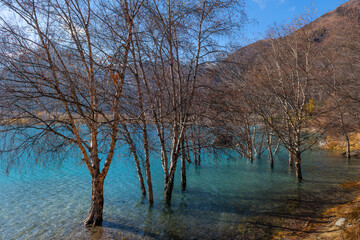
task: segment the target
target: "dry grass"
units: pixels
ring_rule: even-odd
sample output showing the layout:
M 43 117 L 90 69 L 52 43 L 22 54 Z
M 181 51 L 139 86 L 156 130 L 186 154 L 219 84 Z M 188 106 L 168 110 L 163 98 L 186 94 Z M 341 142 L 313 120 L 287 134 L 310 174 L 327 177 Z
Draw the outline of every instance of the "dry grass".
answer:
M 341 187 L 349 190 L 353 192 L 358 195 L 354 200 L 345 204 L 340 204 L 328 209 L 322 213 L 320 217 L 315 221 L 311 221 L 311 223 L 303 227 L 302 231 L 295 231 L 297 232 L 290 231 L 278 232 L 273 238 L 273 240 L 291 240 L 289 239 L 298 240 L 360 240 L 360 182 L 347 181 L 341 184 Z M 336 221 L 341 218 L 348 218 L 343 226 L 339 227 L 335 225 Z
M 327 150 L 336 151 L 340 151 L 345 152 L 346 146 L 346 144 L 344 140 L 337 137 L 328 136 L 326 139 L 325 149 Z M 354 133 L 350 133 L 349 136 L 351 147 L 351 151 L 356 150 L 360 150 L 360 132 L 352 132 Z
M 344 239 L 351 240 L 356 240 L 360 239 L 360 206 L 356 206 L 347 214 L 348 220 L 347 218 L 346 224 L 347 226 L 343 229 L 343 233 Z

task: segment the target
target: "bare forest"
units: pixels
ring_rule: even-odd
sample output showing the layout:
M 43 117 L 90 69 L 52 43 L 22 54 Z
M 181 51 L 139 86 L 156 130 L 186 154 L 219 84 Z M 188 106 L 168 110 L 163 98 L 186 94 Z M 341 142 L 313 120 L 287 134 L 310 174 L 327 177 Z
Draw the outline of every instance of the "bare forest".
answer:
M 294 18 L 288 25 L 273 25 L 262 40 L 233 52 L 230 46 L 248 21 L 242 0 L 201 0 L 197 1 L 151 0 L 118 0 L 114 1 L 96 0 L 0 0 L 0 134 L 4 140 L 0 146 L 0 166 L 6 173 L 27 162 L 60 162 L 70 154 L 89 171 L 92 187 L 91 203 L 84 225 L 89 227 L 102 226 L 103 219 L 105 179 L 119 148 L 125 146 L 131 153 L 138 178 L 141 194 L 152 206 L 154 197 L 151 169 L 151 157 L 156 155 L 156 161 L 161 162 L 163 177 L 163 199 L 170 205 L 174 184 L 179 183 L 186 190 L 187 165 L 201 166 L 205 152 L 211 154 L 220 151 L 235 153 L 250 162 L 264 157 L 274 169 L 274 159 L 279 152 L 288 153 L 288 168 L 294 170 L 294 177 L 300 181 L 307 174 L 301 170 L 303 152 L 315 149 L 330 137 L 346 142 L 345 157 L 350 158 L 352 154 L 350 135 L 359 130 L 360 116 L 360 90 L 359 77 L 360 35 L 358 18 L 350 14 L 345 16 L 351 31 L 345 27 L 346 38 L 328 36 L 328 31 L 310 11 Z M 176 179 L 175 171 L 180 171 L 180 179 Z

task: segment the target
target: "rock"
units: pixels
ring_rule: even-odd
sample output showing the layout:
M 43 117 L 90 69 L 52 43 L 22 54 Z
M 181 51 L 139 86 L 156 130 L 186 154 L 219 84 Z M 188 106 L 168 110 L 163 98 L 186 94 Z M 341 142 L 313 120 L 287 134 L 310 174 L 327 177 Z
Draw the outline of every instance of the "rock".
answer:
M 337 220 L 335 224 L 337 227 L 340 227 L 344 225 L 346 220 L 346 218 L 341 218 Z

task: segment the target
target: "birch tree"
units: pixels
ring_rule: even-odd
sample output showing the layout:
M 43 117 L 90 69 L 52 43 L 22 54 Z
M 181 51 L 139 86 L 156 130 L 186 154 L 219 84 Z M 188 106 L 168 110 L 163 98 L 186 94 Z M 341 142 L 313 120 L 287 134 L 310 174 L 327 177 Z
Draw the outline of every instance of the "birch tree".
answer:
M 260 100 L 256 105 L 258 114 L 262 117 L 265 122 L 274 132 L 281 141 L 283 145 L 295 159 L 295 170 L 297 178 L 302 179 L 301 162 L 301 153 L 307 150 L 314 145 L 322 134 L 321 131 L 314 131 L 313 126 L 317 126 L 316 121 L 322 112 L 322 103 L 318 100 L 321 93 L 321 86 L 320 82 L 327 77 L 327 66 L 324 51 L 313 38 L 313 31 L 310 21 L 296 19 L 292 24 L 282 27 L 275 27 L 272 31 L 270 37 L 270 50 L 261 56 L 260 70 L 257 78 L 259 89 L 256 93 Z
M 158 143 L 160 150 L 160 158 L 164 173 L 164 200 L 170 201 L 174 184 L 174 178 L 178 160 L 181 154 L 181 146 L 186 132 L 196 113 L 193 109 L 196 101 L 196 94 L 201 86 L 199 79 L 204 72 L 205 64 L 214 59 L 213 54 L 221 50 L 218 37 L 228 33 L 232 30 L 237 32 L 244 21 L 242 9 L 242 2 L 229 0 L 222 1 L 218 0 L 211 1 L 205 0 L 184 2 L 168 0 L 164 1 L 152 1 L 148 3 L 145 22 L 147 33 L 138 36 L 148 41 L 137 41 L 137 72 L 142 80 L 143 92 L 151 110 L 149 114 L 157 132 Z M 223 21 L 224 17 L 228 21 Z

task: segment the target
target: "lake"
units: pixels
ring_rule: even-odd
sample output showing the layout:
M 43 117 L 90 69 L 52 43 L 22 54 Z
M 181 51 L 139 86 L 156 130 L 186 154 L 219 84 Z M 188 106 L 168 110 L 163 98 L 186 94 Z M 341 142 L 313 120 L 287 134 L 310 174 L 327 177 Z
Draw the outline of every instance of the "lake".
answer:
M 291 215 L 300 209 L 307 209 L 308 205 L 322 207 L 325 203 L 348 200 L 351 195 L 339 188 L 339 183 L 349 180 L 357 180 L 360 172 L 360 160 L 347 160 L 330 153 L 322 152 L 311 152 L 303 156 L 303 181 L 299 183 L 293 172 L 288 170 L 286 153 L 281 154 L 275 159 L 274 169 L 270 168 L 266 156 L 253 162 L 236 156 L 232 157 L 222 153 L 215 155 L 205 154 L 202 158 L 202 165 L 196 168 L 192 165 L 187 165 L 187 191 L 181 191 L 179 170 L 177 173 L 171 206 L 165 205 L 163 201 L 163 174 L 159 159 L 152 159 L 151 164 L 154 192 L 154 205 L 149 209 L 146 198 L 142 199 L 134 164 L 132 158 L 126 154 L 118 154 L 111 167 L 105 182 L 104 191 L 105 199 L 103 227 L 90 232 L 81 225 L 90 207 L 91 191 L 90 175 L 85 166 L 73 160 L 66 161 L 60 166 L 36 166 L 18 171 L 11 171 L 9 175 L 0 174 L 0 239 L 120 239 L 124 237 L 128 239 L 244 239 L 269 237 L 274 230 L 268 223 L 278 213 Z M 249 226 L 254 229 L 249 231 Z

